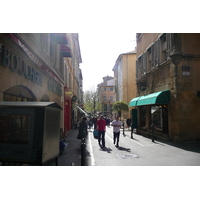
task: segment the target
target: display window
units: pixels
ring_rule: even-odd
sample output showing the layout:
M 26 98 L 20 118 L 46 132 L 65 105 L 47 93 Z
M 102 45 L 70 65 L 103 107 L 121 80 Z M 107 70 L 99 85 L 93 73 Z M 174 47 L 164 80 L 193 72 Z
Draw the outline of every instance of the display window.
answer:
M 169 132 L 168 131 L 168 110 L 167 105 L 161 105 L 159 106 L 151 106 L 151 120 L 154 125 L 155 130 L 161 131 L 165 133 Z
M 19 144 L 28 144 L 30 132 L 30 115 L 14 115 L 4 114 L 0 114 L 0 143 Z

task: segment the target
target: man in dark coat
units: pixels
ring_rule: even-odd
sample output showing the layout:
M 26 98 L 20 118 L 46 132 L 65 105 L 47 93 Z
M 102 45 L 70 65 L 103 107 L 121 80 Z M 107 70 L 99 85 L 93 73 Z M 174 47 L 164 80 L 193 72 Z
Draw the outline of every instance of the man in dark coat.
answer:
M 87 135 L 87 118 L 83 118 L 83 119 L 79 126 L 79 133 L 80 139 L 85 138 Z
M 128 129 L 129 131 L 129 127 L 131 126 L 131 119 L 129 117 L 126 121 Z

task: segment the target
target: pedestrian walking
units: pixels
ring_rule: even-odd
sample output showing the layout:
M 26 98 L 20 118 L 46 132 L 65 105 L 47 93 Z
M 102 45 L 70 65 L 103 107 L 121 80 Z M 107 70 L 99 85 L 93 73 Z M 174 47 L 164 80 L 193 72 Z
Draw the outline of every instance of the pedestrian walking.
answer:
M 120 133 L 120 129 L 122 125 L 122 123 L 123 122 L 119 121 L 119 117 L 115 117 L 117 118 L 112 122 L 111 126 L 113 126 L 113 133 L 114 145 L 116 142 L 116 146 L 118 149 L 119 145 L 119 141 Z
M 96 122 L 98 133 L 98 142 L 101 147 L 101 139 L 102 141 L 102 146 L 105 147 L 105 136 L 106 126 L 106 122 L 103 118 L 103 116 L 100 116 L 100 119 Z
M 95 118 L 93 119 L 94 129 L 96 129 L 97 125 L 96 127 L 97 118 Z
M 90 119 L 88 123 L 89 127 L 89 131 L 92 127 L 93 125 L 92 119 Z
M 106 124 L 109 128 L 110 126 L 110 119 L 108 118 L 106 118 Z
M 127 127 L 128 129 L 128 131 L 131 125 L 131 119 L 129 117 L 126 121 Z
M 83 119 L 79 126 L 79 132 L 77 138 L 78 139 L 85 139 L 88 133 L 87 130 L 88 125 L 87 124 L 87 118 L 83 118 Z

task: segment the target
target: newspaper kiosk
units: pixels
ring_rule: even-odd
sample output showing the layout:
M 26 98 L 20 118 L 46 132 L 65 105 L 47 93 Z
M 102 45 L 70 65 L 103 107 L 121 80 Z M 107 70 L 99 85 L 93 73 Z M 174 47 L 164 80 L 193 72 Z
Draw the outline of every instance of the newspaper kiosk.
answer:
M 48 165 L 57 165 L 59 153 L 60 127 L 60 112 L 62 108 L 55 102 L 0 102 L 0 161 L 2 165 L 14 166 L 17 165 L 29 165 L 33 166 Z

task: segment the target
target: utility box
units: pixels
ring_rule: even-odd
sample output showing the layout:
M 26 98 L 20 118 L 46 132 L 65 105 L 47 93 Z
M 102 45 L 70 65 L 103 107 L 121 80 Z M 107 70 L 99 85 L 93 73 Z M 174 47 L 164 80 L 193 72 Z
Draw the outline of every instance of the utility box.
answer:
M 57 103 L 53 102 L 0 102 L 0 162 L 4 165 L 57 165 L 59 153 L 60 127 L 60 112 L 62 109 Z

